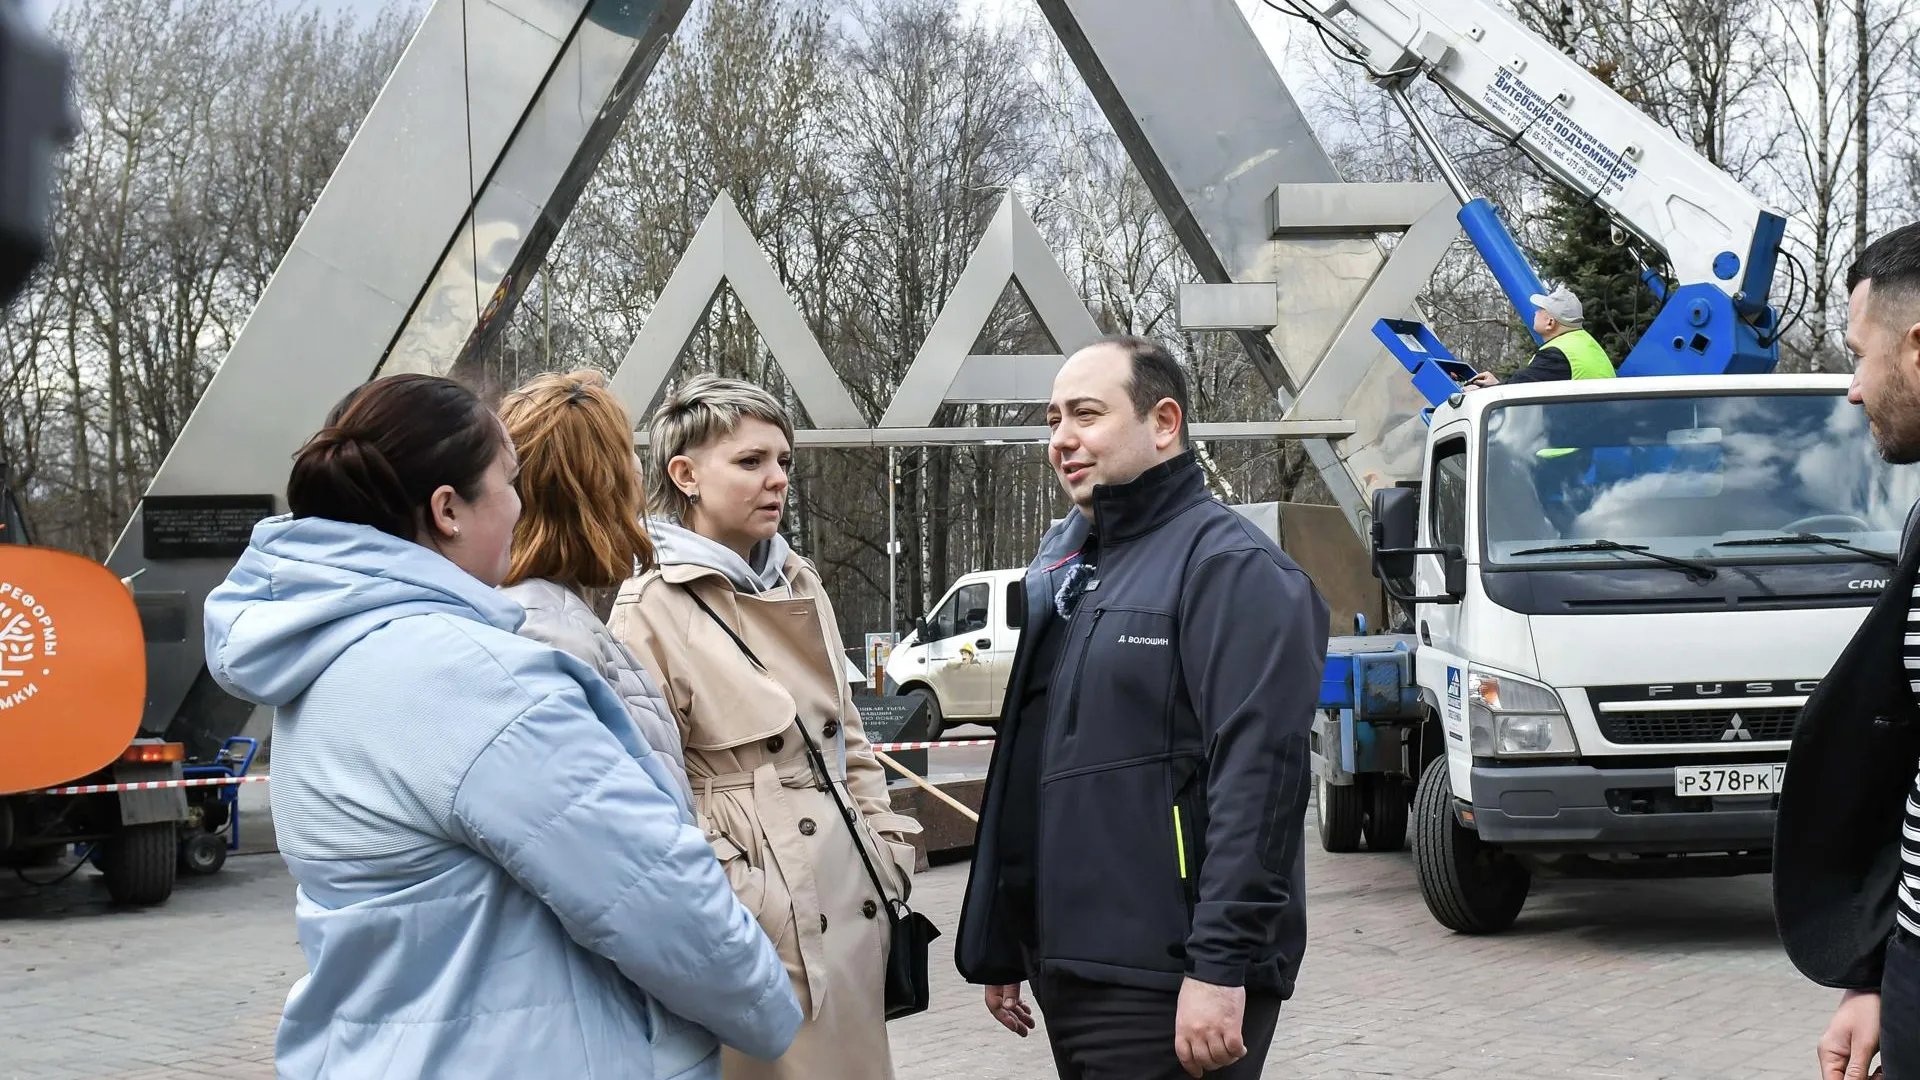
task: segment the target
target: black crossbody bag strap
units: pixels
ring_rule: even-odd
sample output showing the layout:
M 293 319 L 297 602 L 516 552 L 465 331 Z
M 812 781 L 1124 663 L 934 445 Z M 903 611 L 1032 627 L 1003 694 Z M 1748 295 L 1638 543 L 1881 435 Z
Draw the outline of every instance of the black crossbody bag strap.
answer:
M 801 719 L 796 716 L 796 724 L 807 747 L 812 766 L 819 775 L 822 784 L 833 800 L 848 828 L 867 873 L 883 902 L 890 925 L 900 918 L 894 906 L 902 902 L 890 897 L 861 838 L 857 826 L 858 814 L 841 799 L 831 771 L 827 766 L 820 748 Z M 688 594 L 705 613 L 726 632 L 749 661 L 762 672 L 771 676 L 770 672 L 733 628 L 723 619 L 692 589 L 687 589 Z

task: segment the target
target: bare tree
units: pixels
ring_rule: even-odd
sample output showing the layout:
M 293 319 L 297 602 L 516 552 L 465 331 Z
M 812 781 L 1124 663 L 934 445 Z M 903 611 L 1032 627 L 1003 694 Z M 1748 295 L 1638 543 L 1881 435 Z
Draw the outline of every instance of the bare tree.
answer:
M 733 198 L 866 417 L 885 411 L 1002 197 L 1016 191 L 1099 325 L 1167 340 L 1187 370 L 1201 419 L 1270 419 L 1277 405 L 1232 339 L 1177 331 L 1175 298 L 1194 270 L 1058 42 L 1036 17 L 1006 27 L 957 15 L 948 0 L 702 0 L 672 43 L 481 370 L 503 386 L 545 369 L 617 365 L 719 192 Z M 53 257 L 0 327 L 0 460 L 23 484 L 41 536 L 97 555 L 105 550 L 270 277 L 405 44 L 416 14 L 400 7 L 365 21 L 245 0 L 69 0 L 57 25 L 75 55 L 83 130 L 60 182 Z M 1828 329 L 1835 271 L 1884 215 L 1920 209 L 1920 148 L 1899 119 L 1917 71 L 1909 0 L 1515 0 L 1520 16 L 1585 65 L 1608 67 L 1620 92 L 1715 163 L 1792 212 L 1791 243 L 1812 264 L 1808 352 Z M 916 448 L 899 453 L 903 615 L 921 612 L 958 572 L 1024 563 L 1039 532 L 1066 507 L 1041 451 L 1031 447 Z M 796 541 L 827 573 L 848 635 L 886 625 L 886 471 L 876 450 L 802 453 L 790 522 Z M 1300 34 L 1301 99 L 1348 180 L 1436 180 L 1436 173 L 1385 96 Z M 1415 97 L 1473 190 L 1502 206 L 1522 247 L 1540 248 L 1554 230 L 1546 179 L 1528 158 L 1478 128 L 1430 85 Z M 1525 359 L 1529 339 L 1476 253 L 1463 240 L 1443 261 L 1420 299 L 1440 336 L 1475 366 L 1503 370 Z M 1212 488 L 1230 500 L 1326 499 L 1297 443 L 1219 443 L 1201 448 Z M 682 369 L 739 374 L 787 394 L 785 381 L 736 299 L 723 289 L 686 347 Z M 975 353 L 1056 350 L 1016 289 L 1008 290 L 974 344 Z M 1037 424 L 1033 405 L 970 405 L 945 408 L 937 424 Z
M 1871 19 L 1869 0 L 1855 0 L 1853 12 L 1855 35 L 1854 72 L 1855 94 L 1854 113 L 1855 201 L 1853 248 L 1856 252 L 1863 251 L 1867 244 L 1869 171 L 1868 158 L 1871 143 L 1872 83 L 1873 53 L 1871 39 Z
M 6 321 L 7 377 L 0 380 L 0 448 L 22 485 L 29 512 L 46 541 L 102 555 L 184 423 L 303 214 L 345 148 L 345 132 L 365 113 L 410 32 L 412 16 L 396 8 L 361 30 L 349 17 L 326 23 L 309 13 L 279 11 L 258 0 L 75 0 L 57 12 L 53 28 L 73 57 L 75 102 L 83 125 L 58 177 L 52 256 Z M 334 112 L 327 140 L 314 140 L 310 125 L 269 123 L 269 117 L 314 117 Z
M 1917 38 L 1908 0 L 1890 0 L 1876 8 L 1848 6 L 1840 0 L 1774 0 L 1774 18 L 1785 59 L 1768 70 L 1786 124 L 1789 151 L 1770 158 L 1771 172 L 1792 204 L 1802 229 L 1789 232 L 1789 243 L 1807 255 L 1807 353 L 1796 360 L 1812 370 L 1846 370 L 1847 360 L 1834 339 L 1834 297 L 1838 270 L 1864 234 L 1872 201 L 1865 166 L 1874 148 L 1860 140 L 1871 133 L 1870 116 L 1901 89 L 1901 78 L 1909 74 L 1895 59 L 1909 57 Z M 1848 24 L 1853 19 L 1863 20 L 1865 50 L 1860 28 Z
M 963 23 L 948 4 L 934 0 L 878 0 L 858 8 L 843 45 L 845 85 L 835 135 L 855 225 L 846 245 L 849 298 L 839 351 L 860 361 L 849 368 L 857 400 L 878 416 L 920 347 L 998 203 L 1033 160 L 1034 148 L 1025 115 L 1032 98 L 1021 42 L 1011 33 L 979 22 Z M 959 505 L 953 472 L 971 452 L 931 449 L 911 454 L 900 495 L 910 523 L 902 594 L 914 611 L 930 601 L 961 564 L 955 549 Z

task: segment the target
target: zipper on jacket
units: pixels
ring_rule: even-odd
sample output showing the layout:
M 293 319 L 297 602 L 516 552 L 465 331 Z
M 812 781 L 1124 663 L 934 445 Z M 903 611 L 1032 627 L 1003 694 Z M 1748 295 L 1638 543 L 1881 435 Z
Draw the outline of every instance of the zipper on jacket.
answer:
M 1046 850 L 1047 836 L 1045 802 L 1045 783 L 1048 759 L 1046 752 L 1052 741 L 1051 732 L 1044 726 L 1039 734 L 1041 739 L 1039 769 L 1040 790 L 1036 802 L 1035 847 L 1036 857 L 1043 857 Z M 1084 668 L 1085 654 L 1089 650 L 1093 629 L 1103 612 L 1097 608 L 1093 613 L 1086 635 L 1088 641 L 1077 664 L 1067 721 L 1067 731 L 1071 732 L 1075 726 L 1078 707 L 1080 672 Z M 1046 940 L 1043 890 L 1036 887 L 1034 902 L 1034 931 L 1036 949 L 1043 949 Z M 1071 617 L 1061 631 L 1067 638 L 1049 678 L 1050 683 L 1056 683 L 1070 645 L 1073 626 Z M 1074 618 L 1080 613 L 1076 610 Z
M 1084 639 L 1081 655 L 1077 660 L 1070 696 L 1065 728 L 1065 733 L 1070 735 L 1076 731 L 1082 688 L 1083 673 L 1088 654 L 1091 652 L 1093 636 L 1105 609 L 1094 609 Z

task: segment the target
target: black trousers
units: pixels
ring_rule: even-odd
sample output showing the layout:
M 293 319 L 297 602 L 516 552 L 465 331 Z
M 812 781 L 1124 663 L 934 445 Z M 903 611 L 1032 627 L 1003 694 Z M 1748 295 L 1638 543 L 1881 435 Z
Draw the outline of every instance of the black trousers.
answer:
M 1889 945 L 1882 977 L 1881 1034 L 1881 1064 L 1887 1080 L 1920 1080 L 1920 942 L 1903 930 L 1896 929 Z
M 1060 1080 L 1191 1080 L 1178 1060 L 1174 1043 L 1178 994 L 1171 992 L 1096 983 L 1068 975 L 1036 975 L 1031 981 L 1034 997 L 1043 1014 Z M 1248 1054 L 1234 1065 L 1205 1075 L 1222 1080 L 1251 1080 L 1260 1076 L 1275 1030 L 1282 1002 L 1278 996 L 1248 993 L 1242 1031 Z

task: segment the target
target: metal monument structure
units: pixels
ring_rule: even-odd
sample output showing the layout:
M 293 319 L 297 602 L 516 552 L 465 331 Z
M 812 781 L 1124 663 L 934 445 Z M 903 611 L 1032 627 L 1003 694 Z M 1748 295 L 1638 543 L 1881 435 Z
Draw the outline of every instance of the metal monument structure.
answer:
M 204 752 L 244 726 L 252 707 L 224 695 L 207 675 L 200 631 L 202 601 L 243 549 L 253 521 L 281 508 L 288 461 L 330 406 L 354 386 L 387 373 L 457 371 L 503 325 L 689 6 L 689 0 L 435 0 L 107 560 L 118 575 L 133 575 L 148 640 L 149 680 L 144 727 Z M 1438 185 L 1344 185 L 1234 0 L 1038 0 L 1206 281 L 1183 301 L 1189 325 L 1232 326 L 1290 414 L 1285 422 L 1197 428 L 1207 438 L 1298 436 L 1354 523 L 1366 488 L 1410 474 L 1417 465 L 1420 398 L 1367 332 L 1379 317 L 1413 314 L 1412 299 L 1455 236 L 1452 195 Z M 1062 351 L 1090 335 L 1091 322 L 1016 202 L 1006 203 L 883 418 L 869 427 L 813 345 L 792 333 L 791 302 L 731 206 L 717 205 L 615 379 L 632 407 L 643 410 L 723 278 L 741 296 L 813 422 L 802 444 L 894 445 L 1040 438 L 1038 428 L 950 429 L 931 425 L 942 402 L 1033 400 L 1059 358 L 969 356 L 978 321 L 1010 279 L 1018 283 Z M 1373 235 L 1406 230 L 1389 261 Z
M 611 387 L 634 416 L 643 416 L 664 389 L 690 337 L 723 283 L 731 287 L 812 424 L 795 431 L 799 445 L 842 447 L 1044 442 L 1050 434 L 1045 426 L 934 426 L 940 407 L 950 404 L 1026 404 L 1046 401 L 1065 356 L 1097 338 L 1101 332 L 1026 212 L 1011 194 L 1001 202 L 880 420 L 869 428 L 732 199 L 722 192 L 695 234 L 611 380 Z M 1017 286 L 1059 351 L 1039 356 L 970 353 L 1008 284 Z M 1195 422 L 1191 431 L 1200 439 L 1336 437 L 1352 434 L 1353 424 L 1334 419 L 1318 421 Z
M 1403 368 L 1371 338 L 1371 327 L 1382 315 L 1415 316 L 1413 300 L 1459 232 L 1444 185 L 1345 184 L 1278 72 L 1278 61 L 1257 38 L 1235 0 L 1185 0 L 1179 3 L 1106 0 L 1036 0 L 1146 182 L 1206 284 L 1182 300 L 1184 327 L 1236 329 L 1249 358 L 1296 419 L 1346 419 L 1356 431 L 1339 442 L 1307 438 L 1305 445 L 1321 477 L 1358 531 L 1365 490 L 1417 475 L 1425 433 L 1415 418 L 1427 403 L 1410 389 Z M 1405 229 L 1390 266 L 1375 235 Z

